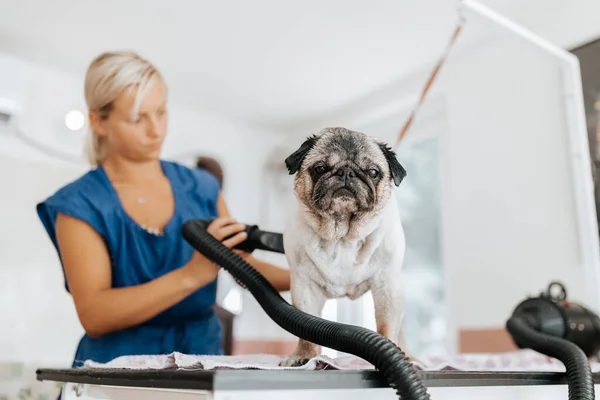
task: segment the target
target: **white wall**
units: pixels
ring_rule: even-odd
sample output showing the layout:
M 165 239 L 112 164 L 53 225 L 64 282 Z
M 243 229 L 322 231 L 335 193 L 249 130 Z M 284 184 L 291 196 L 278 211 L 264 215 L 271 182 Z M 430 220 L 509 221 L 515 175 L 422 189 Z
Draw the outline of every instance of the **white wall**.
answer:
M 62 273 L 56 253 L 35 213 L 35 204 L 87 170 L 87 164 L 78 165 L 45 156 L 18 141 L 12 136 L 0 135 L 0 186 L 4 195 L 0 200 L 0 296 L 3 311 L 0 315 L 0 326 L 8 327 L 0 337 L 0 359 L 47 364 L 69 364 L 82 331 L 70 297 L 64 290 Z M 198 153 L 215 155 L 223 162 L 226 178 L 225 193 L 231 213 L 242 222 L 259 223 L 259 205 L 261 189 L 255 186 L 261 177 L 261 165 L 276 136 L 271 133 L 244 126 L 198 110 L 189 110 L 174 102 L 170 109 L 170 132 L 165 145 L 164 157 L 180 159 L 186 163 Z M 79 134 L 66 131 L 61 125 L 66 112 L 74 107 L 83 110 L 81 78 L 61 73 L 0 54 L 0 97 L 7 96 L 18 99 L 24 105 L 22 125 L 26 134 L 47 145 L 78 155 L 82 142 Z M 236 337 L 242 339 L 256 339 L 268 335 L 276 337 L 285 334 L 267 318 L 251 296 L 245 295 L 244 311 L 236 323 Z
M 569 49 L 586 43 L 600 37 L 600 26 L 598 22 L 598 15 L 600 11 L 600 3 L 596 0 L 579 0 L 571 2 L 566 2 L 562 0 L 531 0 L 525 3 L 521 1 L 512 1 L 480 0 L 480 3 L 488 5 L 498 12 L 522 26 L 543 37 L 558 46 Z
M 583 268 L 580 259 L 571 169 L 558 64 L 523 42 L 509 38 L 502 38 L 453 59 L 446 67 L 441 85 L 447 96 L 450 130 L 444 139 L 443 167 L 445 179 L 443 188 L 444 248 L 452 320 L 462 328 L 501 327 L 518 302 L 528 295 L 536 295 L 552 280 L 560 280 L 565 283 L 573 300 L 586 300 Z

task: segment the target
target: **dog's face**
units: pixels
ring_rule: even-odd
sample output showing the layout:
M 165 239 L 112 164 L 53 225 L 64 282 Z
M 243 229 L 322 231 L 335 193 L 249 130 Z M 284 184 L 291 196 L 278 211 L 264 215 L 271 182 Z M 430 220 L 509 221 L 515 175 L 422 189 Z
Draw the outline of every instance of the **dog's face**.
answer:
M 310 137 L 293 153 L 285 161 L 290 174 L 297 174 L 295 182 L 295 192 L 303 204 L 319 214 L 334 214 L 338 215 L 357 214 L 364 214 L 376 211 L 382 208 L 388 200 L 394 184 L 398 186 L 406 175 L 405 169 L 401 166 L 392 150 L 386 145 L 363 133 L 341 128 L 326 128 L 317 135 Z

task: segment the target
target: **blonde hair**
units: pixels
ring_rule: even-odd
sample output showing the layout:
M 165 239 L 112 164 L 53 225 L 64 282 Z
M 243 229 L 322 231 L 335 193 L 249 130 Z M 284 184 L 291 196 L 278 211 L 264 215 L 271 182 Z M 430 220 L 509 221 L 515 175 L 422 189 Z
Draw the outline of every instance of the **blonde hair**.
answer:
M 155 78 L 163 79 L 157 68 L 150 62 L 134 52 L 122 51 L 100 53 L 90 64 L 86 73 L 84 90 L 86 103 L 89 111 L 97 112 L 101 119 L 107 119 L 116 99 L 126 90 L 138 89 L 133 112 L 137 113 L 141 100 Z M 99 165 L 106 159 L 107 151 L 105 138 L 99 135 L 90 127 L 89 139 L 86 145 L 86 151 L 89 162 L 95 166 Z

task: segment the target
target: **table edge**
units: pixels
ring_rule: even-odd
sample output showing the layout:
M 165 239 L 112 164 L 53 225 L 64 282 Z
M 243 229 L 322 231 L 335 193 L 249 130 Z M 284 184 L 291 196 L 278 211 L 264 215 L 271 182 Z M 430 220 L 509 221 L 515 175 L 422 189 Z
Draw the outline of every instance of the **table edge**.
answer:
M 36 371 L 36 380 L 43 381 L 68 382 L 94 385 L 214 391 L 221 390 L 281 390 L 383 388 L 389 386 L 378 371 L 320 370 L 316 371 L 264 370 L 218 370 L 214 371 L 173 369 L 165 370 L 136 370 L 85 368 L 55 369 L 41 368 Z M 522 386 L 539 385 L 563 385 L 567 383 L 566 374 L 562 372 L 510 371 L 417 371 L 426 387 Z M 600 372 L 594 375 L 594 382 L 600 385 Z

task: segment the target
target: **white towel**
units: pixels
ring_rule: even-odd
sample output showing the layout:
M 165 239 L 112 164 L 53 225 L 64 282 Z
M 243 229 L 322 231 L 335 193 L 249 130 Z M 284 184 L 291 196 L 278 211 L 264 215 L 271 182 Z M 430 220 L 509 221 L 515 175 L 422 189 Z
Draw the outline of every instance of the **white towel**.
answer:
M 279 364 L 286 356 L 261 354 L 226 356 L 213 356 L 189 355 L 178 353 L 172 353 L 167 355 L 152 355 L 122 356 L 104 364 L 87 360 L 83 366 L 90 368 L 108 368 L 145 370 L 168 369 L 207 370 L 240 369 L 283 370 L 321 370 L 326 369 L 349 370 L 367 370 L 374 369 L 373 365 L 357 357 L 351 355 L 332 358 L 325 356 L 319 356 L 312 359 L 303 366 L 295 367 L 280 367 Z M 445 356 L 423 356 L 419 357 L 423 363 L 415 363 L 417 369 L 432 371 L 447 370 L 480 371 L 536 371 L 565 372 L 565 366 L 557 360 L 530 350 L 520 350 L 513 352 L 494 354 L 461 354 Z M 592 362 L 591 366 L 593 372 L 600 372 L 600 363 Z
M 84 363 L 84 367 L 93 368 L 108 368 L 146 370 L 167 369 L 185 369 L 189 370 L 198 369 L 206 370 L 225 369 L 300 370 L 341 369 L 374 369 L 371 364 L 357 357 L 352 356 L 346 357 L 340 357 L 333 359 L 327 356 L 317 356 L 302 366 L 294 367 L 282 367 L 278 364 L 287 358 L 284 356 L 261 354 L 226 356 L 213 356 L 191 355 L 176 352 L 166 355 L 149 355 L 121 356 L 107 363 L 99 363 L 89 360 Z

